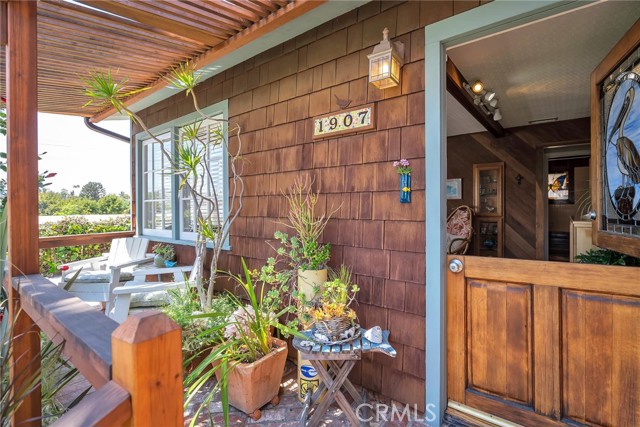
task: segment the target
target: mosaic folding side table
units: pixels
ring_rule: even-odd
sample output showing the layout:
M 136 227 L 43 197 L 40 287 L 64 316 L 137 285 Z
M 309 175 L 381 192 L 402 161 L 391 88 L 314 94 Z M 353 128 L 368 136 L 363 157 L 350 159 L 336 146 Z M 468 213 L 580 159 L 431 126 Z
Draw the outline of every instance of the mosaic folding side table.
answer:
M 364 353 L 377 352 L 385 354 L 391 357 L 396 357 L 396 352 L 388 341 L 389 331 L 382 331 L 382 342 L 378 344 L 372 342 L 364 337 L 365 330 L 361 329 L 359 336 L 352 340 L 344 343 L 331 345 L 324 345 L 314 341 L 311 330 L 302 332 L 308 339 L 297 338 L 293 339 L 293 346 L 302 353 L 303 357 L 309 361 L 320 377 L 322 382 L 312 396 L 309 392 L 302 415 L 301 425 L 307 427 L 316 427 L 321 421 L 331 403 L 335 400 L 346 415 L 352 426 L 356 427 L 361 424 L 356 413 L 357 405 L 365 402 L 348 378 L 349 373 L 360 359 Z M 343 390 L 355 401 L 355 409 L 348 401 Z M 308 415 L 312 407 L 315 407 L 314 412 L 307 421 Z

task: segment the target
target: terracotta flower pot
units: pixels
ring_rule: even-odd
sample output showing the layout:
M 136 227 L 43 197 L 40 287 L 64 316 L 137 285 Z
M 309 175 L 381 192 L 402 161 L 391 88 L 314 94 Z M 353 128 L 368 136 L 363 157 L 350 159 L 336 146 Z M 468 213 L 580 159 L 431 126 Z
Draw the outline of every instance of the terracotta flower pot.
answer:
M 247 414 L 251 414 L 278 396 L 279 389 L 285 366 L 287 354 L 287 342 L 274 338 L 274 349 L 266 356 L 252 363 L 242 363 L 235 365 L 227 375 L 229 404 Z M 216 376 L 219 381 L 222 373 L 219 368 L 216 372 Z M 218 364 L 214 361 L 214 366 Z

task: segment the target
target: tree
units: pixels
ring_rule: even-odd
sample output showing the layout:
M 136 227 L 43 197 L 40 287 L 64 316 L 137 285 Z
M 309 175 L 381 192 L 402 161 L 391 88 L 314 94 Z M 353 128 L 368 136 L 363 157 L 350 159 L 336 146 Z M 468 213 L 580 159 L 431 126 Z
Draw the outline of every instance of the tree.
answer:
M 124 214 L 129 213 L 129 201 L 121 197 L 114 194 L 109 194 L 99 200 L 97 204 L 99 214 Z
M 79 194 L 80 198 L 87 198 L 92 200 L 97 201 L 106 195 L 106 191 L 104 187 L 101 183 L 91 181 L 84 185 L 81 190 Z

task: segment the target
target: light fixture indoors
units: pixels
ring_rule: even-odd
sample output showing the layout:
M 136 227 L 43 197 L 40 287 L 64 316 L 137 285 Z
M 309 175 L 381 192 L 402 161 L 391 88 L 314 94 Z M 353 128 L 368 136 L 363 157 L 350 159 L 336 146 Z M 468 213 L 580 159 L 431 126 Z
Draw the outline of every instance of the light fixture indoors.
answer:
M 484 89 L 484 85 L 483 84 L 480 80 L 476 80 L 472 86 L 471 85 L 471 90 L 476 94 L 480 94 L 482 93 Z
M 498 99 L 495 92 L 485 89 L 484 85 L 480 80 L 476 80 L 471 86 L 468 82 L 463 82 L 463 86 L 472 98 L 475 105 L 476 105 L 487 115 L 492 116 L 493 120 L 498 121 L 502 119 L 502 115 L 498 107 Z
M 375 46 L 373 52 L 368 55 L 369 63 L 369 82 L 378 88 L 383 89 L 395 86 L 400 83 L 400 70 L 403 64 L 404 52 L 404 44 L 401 42 L 393 42 L 389 41 L 388 36 L 389 31 L 386 27 L 383 31 L 383 39 L 379 44 Z

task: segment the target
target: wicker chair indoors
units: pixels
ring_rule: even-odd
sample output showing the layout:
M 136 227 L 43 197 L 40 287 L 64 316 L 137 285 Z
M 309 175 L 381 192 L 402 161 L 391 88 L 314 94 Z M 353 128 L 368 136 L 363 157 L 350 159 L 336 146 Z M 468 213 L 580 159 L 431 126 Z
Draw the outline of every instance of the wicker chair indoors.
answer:
M 447 219 L 447 253 L 449 254 L 462 255 L 466 253 L 470 245 L 473 236 L 472 217 L 473 211 L 469 206 L 463 205 L 454 209 L 449 215 Z

